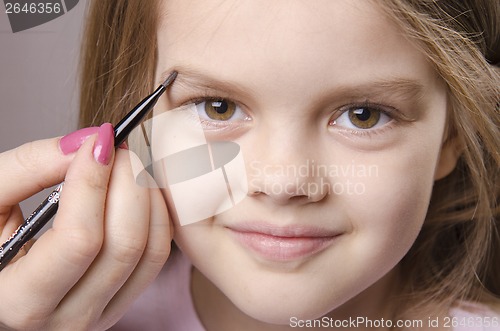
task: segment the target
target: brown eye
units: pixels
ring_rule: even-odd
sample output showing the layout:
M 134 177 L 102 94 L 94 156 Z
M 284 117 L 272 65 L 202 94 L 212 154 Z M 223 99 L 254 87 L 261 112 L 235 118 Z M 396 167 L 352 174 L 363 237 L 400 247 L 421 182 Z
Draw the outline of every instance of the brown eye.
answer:
M 236 105 L 234 102 L 222 99 L 218 100 L 209 100 L 205 101 L 205 112 L 207 116 L 211 119 L 221 121 L 226 121 L 230 119 L 234 114 L 236 109 Z
M 371 109 L 367 107 L 361 107 L 348 111 L 349 120 L 355 127 L 363 129 L 369 129 L 375 126 L 379 122 L 381 113 L 380 111 L 375 109 Z

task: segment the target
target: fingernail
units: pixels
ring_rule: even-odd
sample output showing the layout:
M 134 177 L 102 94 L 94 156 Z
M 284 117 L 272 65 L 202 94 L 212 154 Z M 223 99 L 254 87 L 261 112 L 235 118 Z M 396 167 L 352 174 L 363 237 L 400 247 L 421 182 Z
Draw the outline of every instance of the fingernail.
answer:
M 97 140 L 95 141 L 94 148 L 93 152 L 95 160 L 101 164 L 105 165 L 109 164 L 114 148 L 114 135 L 113 126 L 109 123 L 105 123 L 99 127 Z
M 120 149 L 128 150 L 129 148 L 127 143 L 126 142 L 124 142 L 122 143 L 118 146 Z
M 61 151 L 66 155 L 77 151 L 88 137 L 98 132 L 99 127 L 87 127 L 71 133 L 61 138 L 59 143 Z

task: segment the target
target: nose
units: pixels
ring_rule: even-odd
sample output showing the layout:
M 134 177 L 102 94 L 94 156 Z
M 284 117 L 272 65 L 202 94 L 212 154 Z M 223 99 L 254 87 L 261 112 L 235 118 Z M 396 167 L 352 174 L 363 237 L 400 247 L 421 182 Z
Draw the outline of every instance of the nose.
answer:
M 316 155 L 314 140 L 314 134 L 306 138 L 306 131 L 302 130 L 303 134 L 299 134 L 297 129 L 280 127 L 269 131 L 267 135 L 261 133 L 259 140 L 253 144 L 253 159 L 247 164 L 248 180 L 248 196 L 271 202 L 278 205 L 295 204 L 305 204 L 317 202 L 323 200 L 328 192 L 328 183 L 325 177 L 325 173 L 319 170 L 320 166 L 320 155 Z
M 253 162 L 250 167 L 250 171 L 253 172 L 249 177 L 249 196 L 272 200 L 275 203 L 281 205 L 292 203 L 297 204 L 303 204 L 321 201 L 327 194 L 327 183 L 322 177 L 314 175 L 314 160 L 305 159 L 302 163 L 266 163 L 258 161 Z

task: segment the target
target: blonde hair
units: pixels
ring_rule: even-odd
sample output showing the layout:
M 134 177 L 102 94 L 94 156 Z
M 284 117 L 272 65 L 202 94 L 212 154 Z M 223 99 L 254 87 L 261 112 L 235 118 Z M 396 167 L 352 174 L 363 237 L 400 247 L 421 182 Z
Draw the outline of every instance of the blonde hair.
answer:
M 108 122 L 115 124 L 146 95 L 152 92 L 156 59 L 156 36 L 158 16 L 157 1 L 149 1 L 106 0 L 102 1 L 92 1 L 88 10 L 88 19 L 83 41 L 83 52 L 81 66 L 80 112 L 79 122 L 81 126 L 86 126 Z
M 401 294 L 403 304 L 399 312 L 402 316 L 410 310 L 428 312 L 437 308 L 445 311 L 461 300 L 488 301 L 500 295 L 500 227 L 498 219 L 499 175 L 499 120 L 500 84 L 498 68 L 491 64 L 499 61 L 500 28 L 499 24 L 500 10 L 498 1 L 478 0 L 457 1 L 433 0 L 389 0 L 378 2 L 406 33 L 409 39 L 421 48 L 448 86 L 449 94 L 448 124 L 446 144 L 455 144 L 462 154 L 456 168 L 450 175 L 435 183 L 427 218 L 420 234 L 412 248 L 401 262 L 403 272 Z M 95 0 L 91 4 L 84 44 L 82 67 L 80 125 L 86 126 L 107 121 L 115 123 L 143 97 L 151 91 L 156 60 L 156 35 L 158 20 L 158 1 Z
M 498 150 L 500 144 L 499 123 L 500 83 L 499 68 L 492 65 L 499 62 L 500 32 L 500 2 L 486 0 L 464 1 L 404 0 L 389 0 L 382 3 L 391 18 L 397 22 L 416 45 L 421 48 L 447 85 L 449 90 L 448 131 L 445 144 L 455 144 L 462 152 L 456 168 L 449 176 L 435 183 L 427 217 L 422 230 L 413 247 L 401 263 L 406 282 L 403 301 L 409 302 L 413 311 L 419 309 L 428 314 L 430 309 L 441 308 L 444 312 L 453 304 L 463 300 L 480 301 L 494 300 L 489 294 L 500 296 L 500 227 L 498 218 L 499 172 L 500 156 Z

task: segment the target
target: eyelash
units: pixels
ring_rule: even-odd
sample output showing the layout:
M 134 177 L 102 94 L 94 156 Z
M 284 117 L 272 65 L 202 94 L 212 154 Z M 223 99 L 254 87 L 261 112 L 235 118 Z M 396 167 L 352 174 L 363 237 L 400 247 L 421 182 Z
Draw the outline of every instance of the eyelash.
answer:
M 334 114 L 331 118 L 335 116 L 335 120 L 330 120 L 329 125 L 342 115 L 352 110 L 359 108 L 368 108 L 379 112 L 390 118 L 389 122 L 388 122 L 379 128 L 371 129 L 353 129 L 349 128 L 341 127 L 342 132 L 346 132 L 351 135 L 355 136 L 372 138 L 371 137 L 376 134 L 381 134 L 394 127 L 400 119 L 398 116 L 400 113 L 396 108 L 378 103 L 374 103 L 367 100 L 367 101 L 360 103 L 353 102 L 345 105 L 334 111 Z M 338 113 L 336 116 L 334 115 Z
M 215 95 L 208 92 L 203 92 L 199 95 L 194 97 L 189 97 L 188 96 L 187 101 L 182 102 L 181 105 L 194 104 L 198 104 L 202 102 L 218 100 L 227 100 L 233 102 L 237 105 L 241 105 L 241 103 L 234 101 L 231 97 L 222 95 Z
M 343 105 L 333 112 L 332 116 L 330 117 L 329 124 L 335 120 L 330 119 L 337 114 L 339 114 L 334 118 L 338 118 L 343 114 L 351 110 L 358 108 L 369 108 L 377 111 L 389 117 L 390 121 L 383 125 L 382 127 L 374 129 L 352 129 L 343 127 L 341 131 L 353 136 L 370 138 L 374 135 L 381 134 L 395 127 L 400 120 L 404 120 L 404 116 L 400 115 L 400 111 L 393 107 L 379 103 L 371 102 L 368 100 L 360 103 L 355 102 Z M 240 103 L 228 97 L 208 93 L 204 93 L 198 96 L 187 99 L 182 105 L 193 104 L 198 104 L 203 102 L 207 102 L 215 100 L 225 100 L 233 102 L 242 109 L 241 103 Z M 210 121 L 212 125 L 218 121 Z
M 226 121 L 221 121 L 205 119 L 198 116 L 195 120 L 199 122 L 205 127 L 206 133 L 211 134 L 226 135 L 230 135 L 237 131 L 239 131 L 242 126 L 243 121 L 238 122 L 234 121 L 232 126 L 230 126 L 224 123 Z M 240 110 L 246 114 L 242 109 L 241 103 L 235 101 L 229 97 L 226 97 L 218 95 L 204 93 L 194 97 L 189 97 L 184 101 L 179 103 L 181 107 L 191 104 L 197 105 L 203 102 L 208 102 L 222 100 L 233 102 Z

